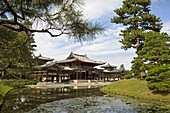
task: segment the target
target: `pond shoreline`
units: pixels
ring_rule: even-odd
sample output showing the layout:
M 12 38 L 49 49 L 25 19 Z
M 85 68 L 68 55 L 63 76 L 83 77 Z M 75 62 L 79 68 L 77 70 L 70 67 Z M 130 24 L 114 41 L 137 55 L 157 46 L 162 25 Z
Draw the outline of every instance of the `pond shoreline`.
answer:
M 169 100 L 165 100 L 157 99 L 152 99 L 139 97 L 132 96 L 124 94 L 122 94 L 114 92 L 104 90 L 100 90 L 103 92 L 109 94 L 113 94 L 125 96 L 137 99 L 148 100 L 155 101 L 166 102 L 170 102 Z
M 121 95 L 133 98 L 145 100 L 157 101 L 164 102 L 168 102 L 169 106 L 170 104 L 170 94 L 167 92 L 156 92 L 152 90 L 150 90 L 147 86 L 147 82 L 144 80 L 134 79 L 130 79 L 128 80 L 122 80 L 115 82 L 114 82 L 111 84 L 102 88 L 101 87 L 101 91 L 105 93 L 112 94 Z
M 62 83 L 39 83 L 36 85 L 27 85 L 28 88 L 34 88 L 41 89 L 56 88 L 67 87 L 71 87 L 86 86 L 105 86 L 110 84 L 113 82 L 96 82 L 94 83 L 70 83 L 66 84 Z
M 36 112 L 46 113 L 49 112 L 89 112 L 103 112 L 103 113 L 117 110 L 117 112 L 123 111 L 126 112 L 133 112 L 154 111 L 159 113 L 161 111 L 164 113 L 169 111 L 170 109 L 166 104 L 164 101 L 164 103 L 156 101 L 149 101 L 147 100 L 130 98 L 126 96 L 118 95 L 113 96 L 114 94 L 109 95 L 102 92 L 100 88 L 104 86 L 94 86 L 90 87 L 81 85 L 80 87 L 68 87 L 41 89 L 30 88 L 26 88 L 19 90 L 14 90 L 10 92 L 9 93 L 6 98 L 1 112 L 13 113 L 14 112 L 18 113 L 23 112 L 31 112 L 29 113 Z

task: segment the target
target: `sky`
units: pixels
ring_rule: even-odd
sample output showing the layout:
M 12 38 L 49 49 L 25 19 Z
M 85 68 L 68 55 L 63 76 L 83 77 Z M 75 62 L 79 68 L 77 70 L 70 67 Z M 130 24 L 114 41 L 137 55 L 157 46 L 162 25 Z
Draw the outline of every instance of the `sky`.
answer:
M 136 55 L 134 49 L 130 49 L 126 51 L 122 49 L 121 48 L 121 43 L 118 41 L 124 38 L 119 36 L 120 31 L 125 28 L 125 27 L 119 24 L 112 23 L 111 24 L 110 19 L 117 15 L 113 12 L 116 8 L 120 8 L 122 5 L 122 0 L 85 0 L 85 4 L 83 7 L 84 14 L 85 18 L 86 18 L 92 22 L 97 22 L 104 26 L 105 30 L 103 34 L 97 35 L 95 40 L 90 42 L 83 42 L 83 44 L 70 40 L 63 35 L 64 36 L 56 37 L 50 37 L 50 35 L 46 33 L 36 33 L 35 36 L 35 41 L 37 45 L 35 55 L 39 55 L 41 53 L 43 56 L 53 58 L 57 61 L 59 60 L 63 60 L 67 58 L 71 52 L 78 54 L 82 54 L 82 55 L 86 54 L 89 58 L 93 60 L 106 62 L 115 65 L 119 68 L 121 64 L 124 64 L 125 68 L 125 69 L 130 70 L 132 65 L 131 62 Z M 166 32 L 170 35 L 170 0 L 151 0 L 151 13 L 156 15 L 156 16 L 161 18 L 163 25 L 162 32 Z

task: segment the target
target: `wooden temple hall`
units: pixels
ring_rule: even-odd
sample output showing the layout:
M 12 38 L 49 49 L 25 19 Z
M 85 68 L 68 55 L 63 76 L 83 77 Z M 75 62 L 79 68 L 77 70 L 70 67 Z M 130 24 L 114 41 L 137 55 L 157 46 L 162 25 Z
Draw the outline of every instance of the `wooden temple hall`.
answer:
M 35 79 L 41 82 L 45 81 L 46 82 L 74 82 L 85 81 L 89 82 L 96 81 L 112 81 L 121 77 L 122 70 L 116 69 L 116 66 L 113 66 L 109 64 L 104 63 L 106 62 L 95 61 L 88 58 L 87 55 L 83 55 L 75 54 L 71 52 L 71 53 L 65 60 L 57 61 L 52 61 L 55 59 L 48 58 L 41 56 L 37 57 L 38 61 L 39 62 L 37 66 L 35 66 L 36 71 L 30 73 L 30 79 Z M 97 66 L 100 68 L 95 68 Z

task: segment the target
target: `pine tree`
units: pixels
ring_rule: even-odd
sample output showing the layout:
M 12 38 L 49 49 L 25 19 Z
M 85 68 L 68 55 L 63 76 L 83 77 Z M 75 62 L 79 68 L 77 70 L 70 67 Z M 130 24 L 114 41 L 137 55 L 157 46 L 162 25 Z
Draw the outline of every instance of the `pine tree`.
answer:
M 112 23 L 121 24 L 128 27 L 124 30 L 122 30 L 120 36 L 122 36 L 125 38 L 120 41 L 123 45 L 122 46 L 123 49 L 127 50 L 128 48 L 132 48 L 132 47 L 137 49 L 137 51 L 142 49 L 143 43 L 145 39 L 144 32 L 146 32 L 148 30 L 159 32 L 162 27 L 162 24 L 160 18 L 157 18 L 155 15 L 151 14 L 150 15 L 150 10 L 151 0 L 124 0 L 121 8 L 114 10 L 118 16 L 113 17 L 111 20 Z
M 159 91 L 169 91 L 170 85 L 170 42 L 170 37 L 167 33 L 149 32 L 148 32 L 145 37 L 144 45 L 141 51 L 139 52 L 140 56 L 139 58 L 143 60 L 144 64 L 140 67 L 141 70 L 145 70 L 147 71 L 147 75 L 146 80 L 148 81 L 148 85 L 150 89 L 155 89 Z
M 80 8 L 84 3 L 80 0 L 0 0 L 0 26 L 3 26 L 15 31 L 20 31 L 18 32 L 25 31 L 31 33 L 37 33 L 35 32 L 42 33 L 47 33 L 52 37 L 58 37 L 62 35 L 65 35 L 69 37 L 69 38 L 73 38 L 75 41 L 79 41 L 92 40 L 95 38 L 96 34 L 101 33 L 102 30 L 103 32 L 103 28 L 97 23 L 93 24 L 87 20 L 86 21 L 83 17 L 83 13 L 80 9 L 82 8 Z M 34 23 L 34 25 L 40 25 L 38 29 L 35 27 L 29 27 L 25 26 L 25 23 Z
M 13 77 L 18 78 L 19 78 L 19 76 L 24 74 L 29 71 L 32 70 L 33 64 L 34 63 L 33 58 L 33 54 L 34 48 L 36 45 L 34 44 L 34 40 L 32 36 L 30 36 L 29 41 L 24 44 L 24 45 L 20 47 L 20 46 L 27 38 L 27 36 L 25 32 L 19 32 L 21 33 L 15 32 L 9 29 L 4 27 L 0 27 L 0 71 L 3 75 L 4 77 L 4 73 L 5 71 L 5 75 L 10 75 L 5 77 L 9 77 L 12 75 Z
M 124 66 L 124 64 L 121 64 L 119 69 L 122 69 L 124 72 L 126 70 Z
M 160 18 L 156 17 L 154 14 L 150 14 L 151 8 L 150 10 L 151 0 L 124 0 L 121 8 L 114 10 L 118 16 L 113 17 L 111 20 L 112 23 L 121 24 L 122 24 L 125 26 L 127 26 L 125 30 L 121 30 L 121 32 L 120 36 L 121 36 L 125 37 L 120 41 L 122 44 L 122 48 L 126 50 L 129 48 L 135 48 L 136 50 L 137 55 L 139 55 L 138 52 L 139 51 L 142 49 L 144 41 L 145 41 L 145 36 L 146 32 L 151 31 L 160 32 L 162 25 Z M 141 60 L 138 59 L 140 58 L 134 58 L 134 59 L 132 62 L 132 72 L 134 72 L 135 76 L 140 75 L 141 70 L 140 69 L 140 65 L 142 64 Z

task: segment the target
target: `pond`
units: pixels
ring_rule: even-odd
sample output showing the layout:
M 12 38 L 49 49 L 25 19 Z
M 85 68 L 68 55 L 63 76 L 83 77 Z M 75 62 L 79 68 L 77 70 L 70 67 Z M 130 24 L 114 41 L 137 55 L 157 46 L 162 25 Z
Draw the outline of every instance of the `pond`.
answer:
M 147 101 L 134 99 L 118 95 L 114 95 L 110 96 L 104 93 L 100 92 L 100 87 L 92 87 L 88 86 L 90 87 L 69 87 L 50 89 L 19 89 L 9 92 L 5 99 L 5 102 L 0 112 L 5 113 L 23 113 L 27 112 L 32 113 L 102 113 L 120 113 L 124 112 L 128 113 L 147 112 L 147 113 L 152 112 L 159 112 L 157 113 L 163 112 L 161 113 L 169 112 L 170 109 L 166 106 L 166 103 L 162 103 Z

